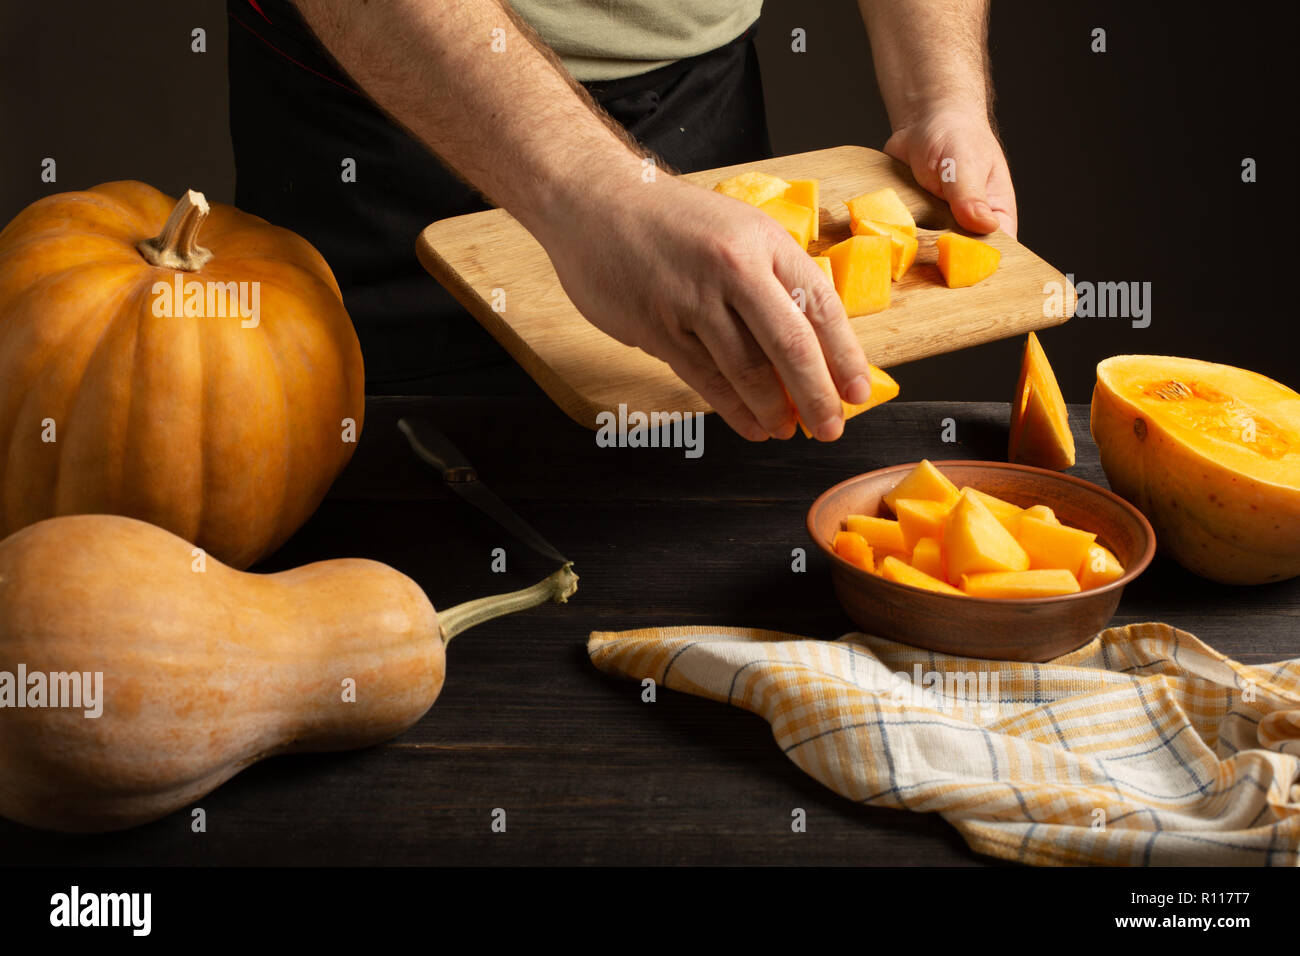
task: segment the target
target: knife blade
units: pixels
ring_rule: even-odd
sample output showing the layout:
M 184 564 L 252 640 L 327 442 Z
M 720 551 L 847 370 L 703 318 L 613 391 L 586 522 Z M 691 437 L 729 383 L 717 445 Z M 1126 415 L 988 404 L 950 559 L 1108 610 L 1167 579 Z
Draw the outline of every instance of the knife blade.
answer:
M 562 564 L 572 563 L 482 482 L 473 466 L 454 444 L 429 419 L 419 416 L 406 416 L 398 420 L 398 428 L 405 436 L 415 454 L 437 471 L 448 488 L 489 517 L 503 529 L 538 554 Z

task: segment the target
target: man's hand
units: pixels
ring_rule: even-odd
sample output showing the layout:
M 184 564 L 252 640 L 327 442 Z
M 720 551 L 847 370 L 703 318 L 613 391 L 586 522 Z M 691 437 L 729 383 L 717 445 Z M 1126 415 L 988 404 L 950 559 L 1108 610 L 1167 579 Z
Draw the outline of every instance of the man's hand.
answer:
M 909 165 L 919 185 L 949 202 L 958 225 L 973 232 L 991 232 L 1000 227 L 1014 238 L 1017 230 L 1016 202 L 1006 159 L 991 124 L 992 89 L 987 52 L 988 0 L 858 0 L 869 35 L 877 78 L 894 132 L 884 148 L 888 154 Z M 946 160 L 956 180 L 944 182 Z
M 1015 195 L 1007 163 L 1001 145 L 991 129 L 984 113 L 950 109 L 930 113 L 910 124 L 896 130 L 885 145 L 885 152 L 908 165 L 921 186 L 949 203 L 957 224 L 971 232 L 988 233 L 1000 228 L 1014 238 L 1017 233 L 1017 215 Z M 945 165 L 952 171 L 952 181 L 943 181 Z
M 818 267 L 774 220 L 748 205 L 663 174 L 651 182 L 622 180 L 609 192 L 587 190 L 539 218 L 536 230 L 570 298 L 589 321 L 624 343 L 636 346 L 663 360 L 739 433 L 750 440 L 791 437 L 796 427 L 787 391 L 816 438 L 834 441 L 844 430 L 840 395 L 857 404 L 870 398 L 867 362 L 833 286 Z M 797 308 L 792 292 L 801 290 L 805 311 Z

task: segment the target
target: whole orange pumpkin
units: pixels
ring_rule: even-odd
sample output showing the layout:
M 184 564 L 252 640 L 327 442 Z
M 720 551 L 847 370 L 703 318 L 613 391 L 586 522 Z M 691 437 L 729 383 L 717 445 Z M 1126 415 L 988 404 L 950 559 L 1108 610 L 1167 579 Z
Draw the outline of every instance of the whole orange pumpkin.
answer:
M 294 233 L 190 191 L 177 202 L 144 183 L 124 181 L 46 197 L 25 208 L 0 234 L 0 537 L 47 517 L 77 513 L 116 513 L 149 521 L 185 538 L 230 565 L 243 568 L 277 548 L 311 515 L 355 448 L 364 415 L 364 375 L 360 345 L 327 262 L 309 243 Z

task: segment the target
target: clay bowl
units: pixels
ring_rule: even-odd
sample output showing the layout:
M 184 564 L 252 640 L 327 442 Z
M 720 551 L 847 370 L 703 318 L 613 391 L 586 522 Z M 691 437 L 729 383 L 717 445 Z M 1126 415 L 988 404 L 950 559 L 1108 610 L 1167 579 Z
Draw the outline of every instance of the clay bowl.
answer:
M 1132 505 L 1107 490 L 1078 478 L 1029 466 L 992 462 L 954 460 L 932 462 L 959 487 L 969 486 L 1024 507 L 1034 504 L 1048 504 L 1062 522 L 1097 534 L 1097 541 L 1112 551 L 1127 571 L 1118 579 L 1105 586 L 1068 595 L 1033 599 L 991 599 L 939 594 L 890 581 L 856 567 L 834 553 L 830 542 L 848 514 L 891 516 L 881 500 L 917 463 L 901 464 L 853 477 L 832 487 L 817 498 L 807 514 L 807 528 L 815 543 L 831 561 L 833 588 L 847 615 L 862 631 L 918 647 L 968 657 L 1035 662 L 1049 660 L 1078 648 L 1107 626 L 1117 608 L 1124 587 L 1148 566 L 1156 549 L 1155 533 L 1144 516 Z

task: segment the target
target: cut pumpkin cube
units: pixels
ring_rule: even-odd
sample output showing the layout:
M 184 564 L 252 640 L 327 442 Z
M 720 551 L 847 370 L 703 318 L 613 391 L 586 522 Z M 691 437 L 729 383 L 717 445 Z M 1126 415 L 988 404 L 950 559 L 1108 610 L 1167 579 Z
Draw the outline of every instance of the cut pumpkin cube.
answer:
M 917 541 L 912 553 L 911 563 L 914 568 L 935 578 L 946 581 L 946 574 L 944 566 L 941 541 L 937 538 L 923 538 Z
M 891 555 L 885 557 L 881 564 L 879 573 L 888 580 L 923 589 L 940 593 L 963 596 L 963 592 L 945 582 L 911 566 Z
M 991 276 L 1000 264 L 1001 252 L 987 243 L 955 233 L 945 233 L 936 240 L 938 255 L 938 267 L 949 288 L 969 287 Z
M 1013 599 L 1039 598 L 1076 593 L 1081 589 L 1079 583 L 1069 571 L 1061 569 L 1016 571 L 964 574 L 961 579 L 961 588 L 968 596 L 986 598 Z
M 875 313 L 888 307 L 890 299 L 892 243 L 888 238 L 880 236 L 852 236 L 827 250 L 825 254 L 831 261 L 836 289 L 850 318 Z
M 872 549 L 868 542 L 859 534 L 854 532 L 841 530 L 837 532 L 833 540 L 833 549 L 835 553 L 852 564 L 870 573 L 875 573 L 875 567 Z
M 1036 335 L 1031 331 L 1027 336 L 1016 392 L 1013 399 L 1008 454 L 1008 461 L 1059 470 L 1073 466 L 1075 462 L 1075 444 L 1069 425 L 1067 408 L 1057 380 Z
M 895 281 L 900 280 L 914 262 L 918 249 L 918 240 L 899 226 L 854 218 L 850 221 L 853 235 L 864 235 L 883 236 L 891 240 L 891 278 Z
M 1030 560 L 1026 551 L 983 502 L 968 491 L 962 494 L 945 524 L 943 546 L 949 583 L 959 585 L 963 575 L 997 571 L 1021 571 L 1029 569 Z
M 806 252 L 811 237 L 815 215 L 811 209 L 791 202 L 783 198 L 777 197 L 764 202 L 757 207 L 776 220 Z
M 1102 545 L 1094 543 L 1090 548 L 1078 578 L 1081 589 L 1088 589 L 1102 586 L 1121 577 L 1124 573 L 1124 569 L 1114 554 Z
M 813 222 L 811 238 L 814 242 L 820 238 L 819 223 L 819 180 L 815 179 L 791 180 L 782 198 L 788 201 L 813 210 Z
M 1067 570 L 1077 577 L 1095 541 L 1096 534 L 1060 524 L 1052 524 L 1033 517 L 1023 517 L 1019 523 L 1017 539 L 1030 558 L 1030 570 L 1061 569 Z
M 1045 505 L 1037 504 L 1024 509 L 1021 513 L 1020 517 L 1033 517 L 1051 524 L 1060 524 L 1060 522 L 1051 508 Z
M 865 515 L 848 515 L 845 519 L 845 530 L 861 535 L 872 548 L 874 553 L 881 554 L 908 555 L 911 549 L 906 546 L 899 522 L 895 520 Z
M 891 400 L 899 394 L 900 389 L 898 383 L 887 373 L 873 365 L 868 365 L 871 384 L 871 395 L 866 403 L 852 404 L 841 399 L 843 416 L 846 421 L 862 412 Z M 797 421 L 805 437 L 812 438 L 812 432 L 797 413 Z
M 898 226 L 914 238 L 917 230 L 915 220 L 905 204 L 891 186 L 882 189 L 863 194 L 846 201 L 851 220 L 855 219 Z
M 883 496 L 883 501 L 896 515 L 895 502 L 901 498 L 932 500 L 954 504 L 959 496 L 958 488 L 928 460 L 922 460 L 889 492 Z
M 1019 521 L 1023 510 L 1018 506 L 997 497 L 970 487 L 963 487 L 960 493 L 968 493 L 976 498 L 990 510 L 1007 531 L 1013 535 L 1017 534 Z
M 945 521 L 950 512 L 955 499 L 940 501 L 926 499 L 898 498 L 893 502 L 893 509 L 902 532 L 904 544 L 909 551 L 913 551 L 921 539 L 928 538 L 941 539 Z
M 834 285 L 834 276 L 830 259 L 825 256 L 815 256 L 811 258 L 825 274 L 829 281 Z
M 748 171 L 718 182 L 714 187 L 715 191 L 758 207 L 768 200 L 784 196 L 790 185 L 786 180 L 758 171 Z

